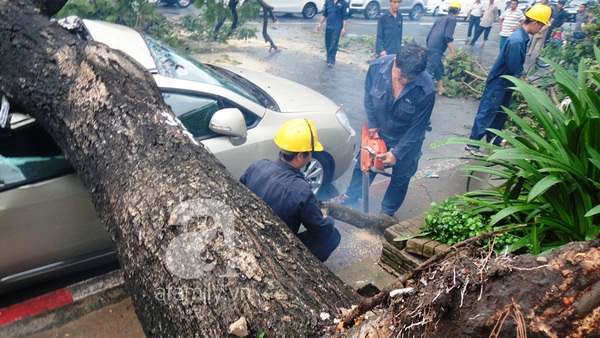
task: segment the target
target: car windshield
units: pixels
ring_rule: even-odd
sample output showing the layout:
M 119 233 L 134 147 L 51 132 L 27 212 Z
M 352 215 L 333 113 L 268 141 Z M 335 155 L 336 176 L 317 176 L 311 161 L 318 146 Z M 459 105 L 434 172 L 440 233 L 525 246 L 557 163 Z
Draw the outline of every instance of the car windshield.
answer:
M 175 51 L 167 46 L 144 35 L 144 38 L 157 65 L 159 73 L 166 77 L 181 79 L 210 84 L 222 87 L 232 91 L 264 107 L 272 109 L 277 106 L 273 99 L 265 92 L 251 82 L 233 73 L 219 67 L 203 64 Z

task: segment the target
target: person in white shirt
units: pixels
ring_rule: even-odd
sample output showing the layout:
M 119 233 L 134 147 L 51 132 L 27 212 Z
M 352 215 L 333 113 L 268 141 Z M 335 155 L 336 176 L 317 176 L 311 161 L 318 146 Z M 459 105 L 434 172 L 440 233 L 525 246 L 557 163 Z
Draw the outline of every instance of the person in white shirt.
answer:
M 474 31 L 476 32 L 479 28 L 481 19 L 484 12 L 483 6 L 480 0 L 475 0 L 475 3 L 471 7 L 467 14 L 467 21 L 469 22 L 468 26 L 467 39 L 465 43 L 469 44 L 471 36 Z
M 501 51 L 506 41 L 511 34 L 519 29 L 524 23 L 526 18 L 524 14 L 518 7 L 518 0 L 512 0 L 510 4 L 510 8 L 503 12 L 499 19 L 499 24 L 500 36 L 499 47 Z

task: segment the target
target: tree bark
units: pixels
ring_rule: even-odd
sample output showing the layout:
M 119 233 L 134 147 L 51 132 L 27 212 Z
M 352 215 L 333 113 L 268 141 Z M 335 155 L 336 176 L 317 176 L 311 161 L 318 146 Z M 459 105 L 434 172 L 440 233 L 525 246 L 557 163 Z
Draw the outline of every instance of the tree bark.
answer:
M 320 336 L 339 313 L 339 308 L 357 302 L 357 295 L 319 262 L 265 205 L 227 172 L 223 166 L 185 130 L 165 104 L 157 87 L 148 71 L 124 54 L 97 43 L 84 43 L 41 15 L 33 0 L 18 1 L 0 0 L 3 9 L 0 13 L 0 91 L 7 96 L 13 105 L 33 115 L 54 138 L 89 190 L 98 213 L 115 243 L 127 287 L 134 301 L 136 311 L 147 336 L 225 336 L 230 324 L 245 315 L 252 335 L 263 333 L 270 337 L 287 336 Z

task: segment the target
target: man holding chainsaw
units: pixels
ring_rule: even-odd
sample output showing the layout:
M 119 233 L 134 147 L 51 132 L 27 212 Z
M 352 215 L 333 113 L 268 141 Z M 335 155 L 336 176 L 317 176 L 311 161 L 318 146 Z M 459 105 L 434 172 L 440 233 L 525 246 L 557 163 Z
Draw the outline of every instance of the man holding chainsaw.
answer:
M 290 228 L 317 258 L 322 262 L 327 260 L 330 255 L 340 243 L 341 235 L 334 226 L 334 220 L 329 216 L 324 216 L 310 185 L 300 169 L 306 166 L 310 160 L 314 151 L 322 151 L 323 147 L 317 138 L 317 131 L 313 121 L 305 119 L 294 119 L 283 124 L 274 138 L 276 144 L 280 149 L 278 161 L 262 160 L 254 162 L 241 177 L 240 181 L 267 204 Z M 298 233 L 301 224 L 305 227 L 306 231 Z
M 426 131 L 430 130 L 430 118 L 435 100 L 435 89 L 431 75 L 425 70 L 428 62 L 427 50 L 415 44 L 407 44 L 397 54 L 380 57 L 371 64 L 366 77 L 364 102 L 367 118 L 368 137 L 374 137 L 377 132 L 389 150 L 378 156 L 385 165 L 392 167 L 391 180 L 383 199 L 380 213 L 393 216 L 402 204 L 406 195 L 410 179 L 416 172 Z M 338 197 L 336 201 L 346 204 L 353 204 L 362 196 L 362 174 L 359 162 L 354 169 L 351 181 L 346 193 Z M 373 180 L 376 173 L 371 170 L 369 174 L 369 185 Z

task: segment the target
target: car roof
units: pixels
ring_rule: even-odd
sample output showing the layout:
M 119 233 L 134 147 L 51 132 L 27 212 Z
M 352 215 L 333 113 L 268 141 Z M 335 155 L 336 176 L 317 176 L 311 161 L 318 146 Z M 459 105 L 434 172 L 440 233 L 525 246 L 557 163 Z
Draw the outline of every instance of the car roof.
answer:
M 95 41 L 103 43 L 111 48 L 120 50 L 133 58 L 152 73 L 157 73 L 157 66 L 143 37 L 136 31 L 128 27 L 120 25 L 102 21 L 82 19 L 83 23 L 86 29 L 93 39 Z

